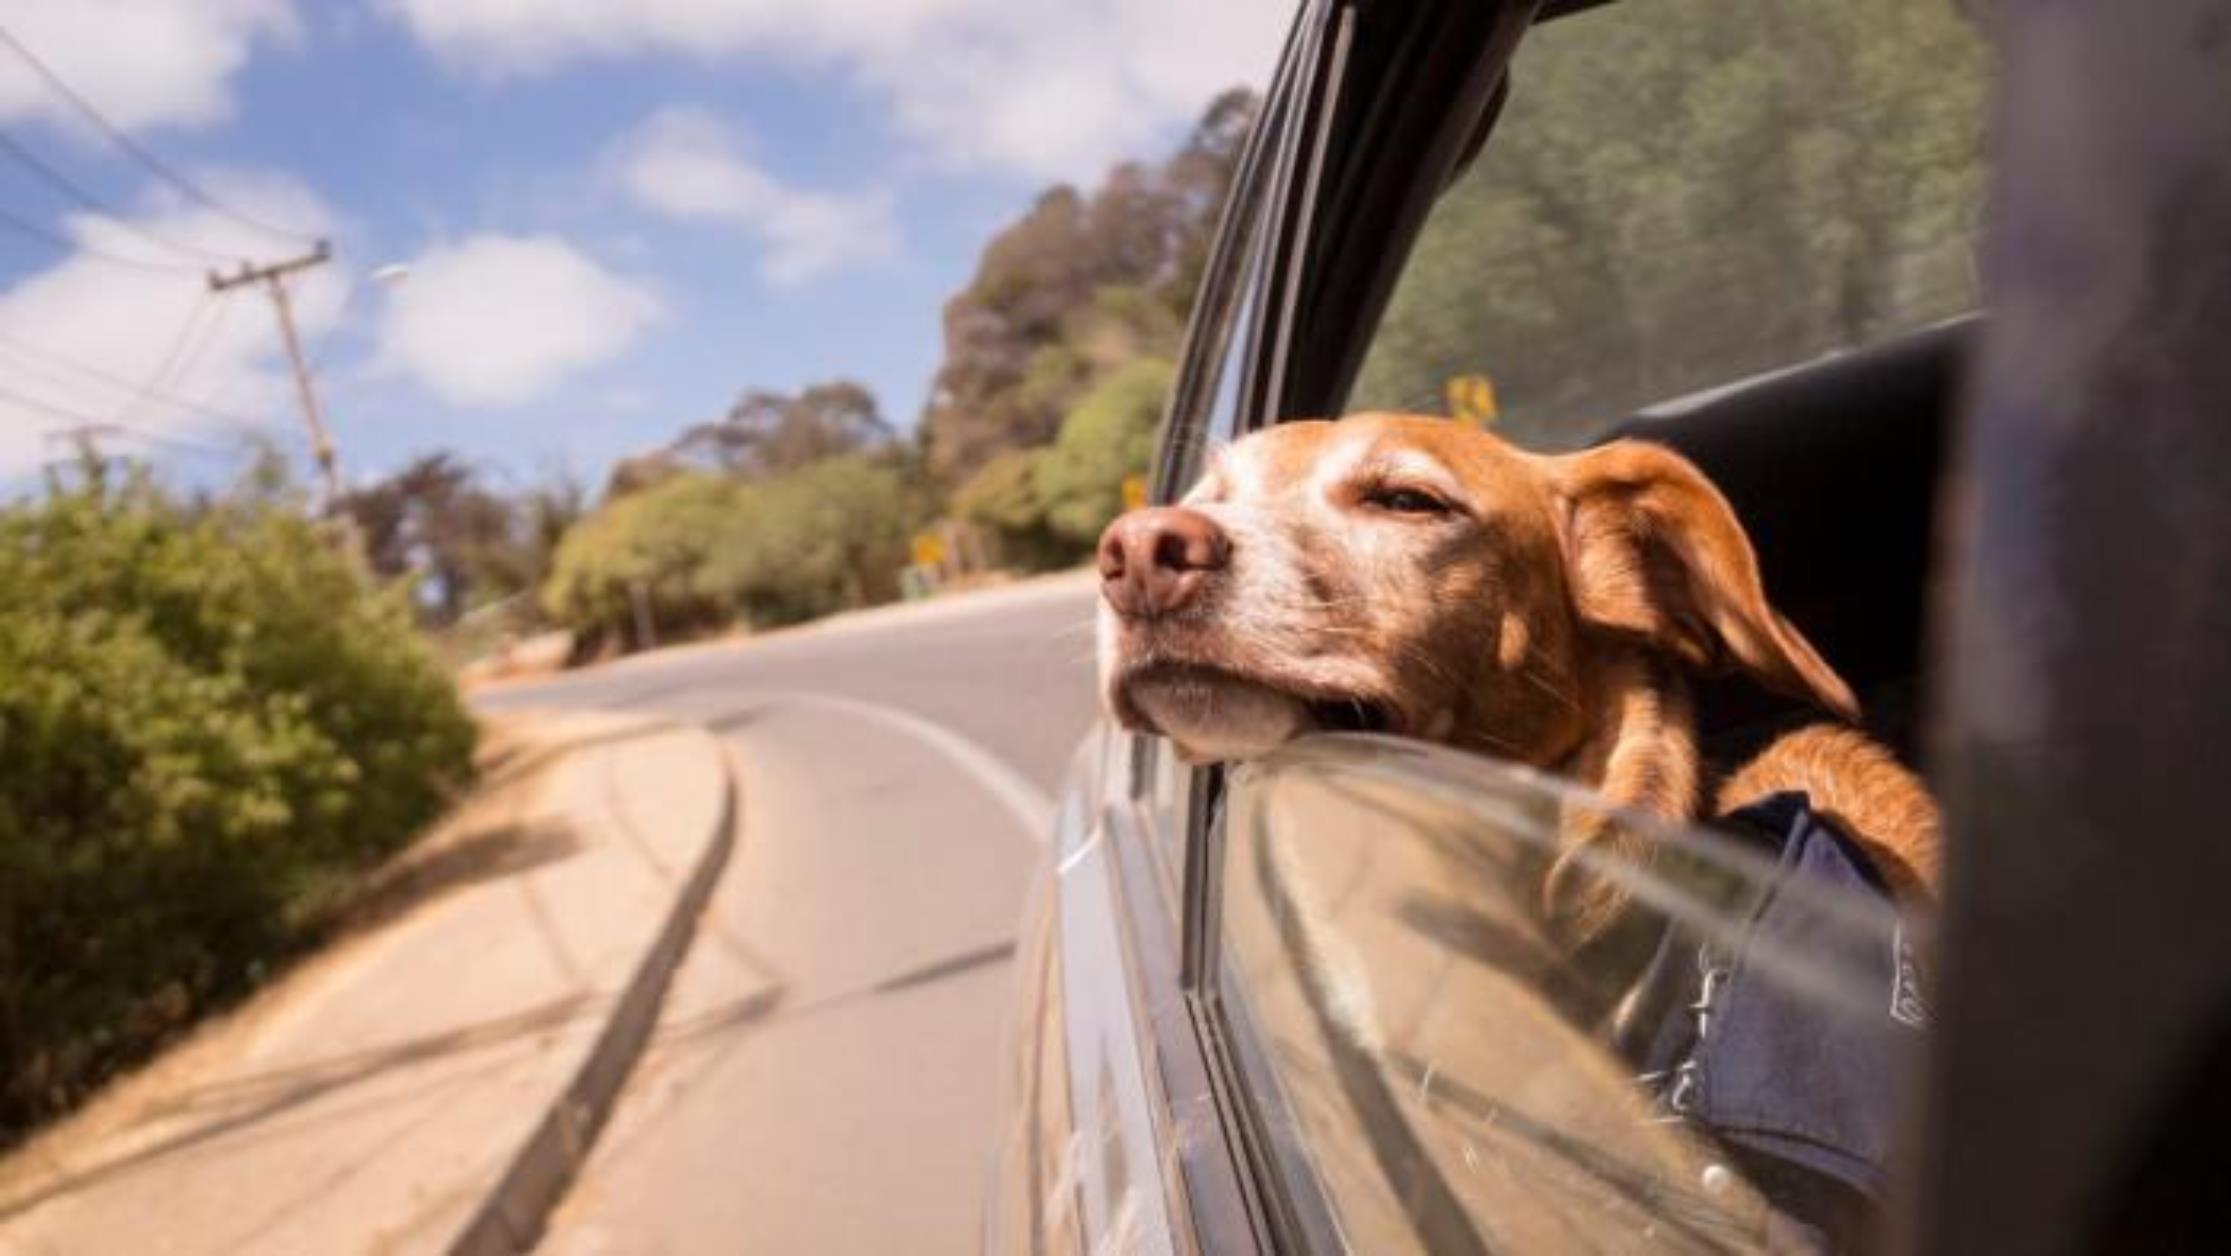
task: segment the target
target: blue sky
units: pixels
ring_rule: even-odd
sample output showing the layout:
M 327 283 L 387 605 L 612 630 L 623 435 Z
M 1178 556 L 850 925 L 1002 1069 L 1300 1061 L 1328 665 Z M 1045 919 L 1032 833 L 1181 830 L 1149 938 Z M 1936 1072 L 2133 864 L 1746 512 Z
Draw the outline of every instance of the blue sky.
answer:
M 912 423 L 939 355 L 941 303 L 966 281 L 984 240 L 1054 179 L 1092 182 L 1111 160 L 1165 152 L 1216 90 L 1266 76 L 1290 7 L 1279 0 L 23 0 L 0 0 L 0 26 L 120 128 L 222 204 L 213 210 L 157 176 L 84 120 L 27 64 L 0 46 L 0 134 L 94 196 L 91 211 L 11 154 L 0 153 L 0 284 L 0 483 L 17 489 L 62 448 L 49 433 L 78 421 L 122 424 L 109 446 L 148 455 L 180 477 L 221 475 L 249 425 L 301 446 L 269 302 L 251 289 L 211 297 L 199 274 L 209 255 L 274 260 L 302 247 L 233 215 L 333 239 L 338 256 L 291 287 L 347 475 L 375 476 L 430 448 L 453 448 L 497 477 L 532 477 L 560 464 L 596 484 L 610 460 L 715 414 L 739 391 L 848 375 L 869 384 L 895 422 Z

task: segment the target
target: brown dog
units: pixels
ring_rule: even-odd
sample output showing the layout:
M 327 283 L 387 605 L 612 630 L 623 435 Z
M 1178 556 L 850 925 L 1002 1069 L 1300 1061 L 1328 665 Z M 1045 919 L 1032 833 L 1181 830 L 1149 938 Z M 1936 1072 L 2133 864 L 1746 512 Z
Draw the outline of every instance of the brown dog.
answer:
M 1180 506 L 1131 511 L 1109 527 L 1100 542 L 1100 658 L 1105 702 L 1124 726 L 1167 735 L 1191 761 L 1249 759 L 1309 730 L 1386 731 L 1494 754 L 1573 777 L 1619 806 L 1679 821 L 1698 814 L 1702 784 L 1684 672 L 1734 665 L 1776 690 L 1810 700 L 1847 721 L 1858 714 L 1852 691 L 1767 601 L 1753 550 L 1727 502 L 1695 467 L 1664 447 L 1628 440 L 1561 457 L 1532 456 L 1470 426 L 1421 417 L 1369 414 L 1337 422 L 1287 422 L 1234 443 Z M 1782 789 L 1801 789 L 1867 848 L 1902 896 L 1933 895 L 1939 866 L 1937 813 L 1919 782 L 1879 747 L 1846 728 L 1823 724 L 1782 737 L 1719 789 L 1716 814 Z M 1587 932 L 1601 925 L 1617 902 L 1585 890 L 1562 904 L 1554 872 L 1548 896 Z M 1599 817 L 1568 821 L 1564 850 L 1623 836 Z

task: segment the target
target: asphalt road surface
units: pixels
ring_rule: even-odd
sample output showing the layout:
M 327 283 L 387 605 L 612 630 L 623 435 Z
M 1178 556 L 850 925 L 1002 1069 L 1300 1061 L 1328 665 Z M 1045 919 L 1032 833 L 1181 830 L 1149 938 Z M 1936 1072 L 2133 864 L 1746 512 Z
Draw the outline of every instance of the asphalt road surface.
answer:
M 488 709 L 540 706 L 662 712 L 710 724 L 736 747 L 743 795 L 738 845 L 667 999 L 660 1026 L 543 1247 L 562 1253 L 807 1252 L 960 1252 L 974 1249 L 995 1130 L 1013 990 L 1012 954 L 1025 892 L 1042 858 L 1060 778 L 1092 718 L 1092 583 L 1072 577 L 845 621 L 735 645 L 685 649 L 485 696 Z

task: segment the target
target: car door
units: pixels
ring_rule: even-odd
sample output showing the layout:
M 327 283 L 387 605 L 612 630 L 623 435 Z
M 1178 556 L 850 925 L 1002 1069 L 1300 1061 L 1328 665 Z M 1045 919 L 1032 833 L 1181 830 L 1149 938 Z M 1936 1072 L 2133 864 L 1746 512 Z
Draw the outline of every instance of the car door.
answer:
M 1014 1099 L 1019 1110 L 995 1220 L 1003 1249 L 1242 1250 L 1470 1250 L 1560 1242 L 1628 1248 L 1773 1245 L 1781 1215 L 1741 1167 L 1661 1110 L 1633 1043 L 1615 1041 L 1574 992 L 1632 987 L 1637 974 L 1598 955 L 1569 955 L 1523 929 L 1525 897 L 1563 810 L 1593 804 L 1549 779 L 1420 747 L 1331 738 L 1236 773 L 1182 768 L 1159 743 L 1102 729 L 1079 757 L 1038 919 Z M 1377 5 L 1305 5 L 1228 215 L 1182 366 L 1153 491 L 1165 502 L 1184 490 L 1216 443 L 1280 417 L 1340 412 L 1371 352 L 1374 330 L 1437 199 L 1474 157 L 1506 101 L 1510 56 L 1539 10 L 1530 4 Z M 1913 955 L 1927 928 L 1867 896 L 1785 889 L 1774 860 L 1710 834 L 1664 831 L 1670 865 L 1603 870 L 1632 882 L 1654 937 L 1747 959 L 1746 914 L 1770 899 L 1811 922 L 1818 941 L 1793 966 L 1762 958 L 1748 979 L 1817 1026 L 1900 1041 L 1922 1006 L 1917 994 L 1886 1031 L 1890 992 L 1864 960 Z
M 1236 1137 L 1281 1250 L 1678 1250 L 1857 1241 L 1881 1215 L 1894 1114 L 1904 1106 L 1928 1013 L 1922 961 L 1933 922 L 1893 910 L 1874 886 L 1791 879 L 1780 848 L 1689 829 L 1657 833 L 1658 862 L 1602 871 L 1632 883 L 1636 928 L 1707 973 L 1683 995 L 1707 1022 L 1727 981 L 1788 1040 L 1846 1044 L 1853 1056 L 1805 1100 L 1775 1093 L 1804 1070 L 1716 1061 L 1670 1090 L 1638 1034 L 1663 1031 L 1675 1014 L 1618 1007 L 1649 986 L 1634 957 L 1565 949 L 1535 928 L 1530 892 L 1556 854 L 1559 817 L 1597 804 L 1558 781 L 1432 748 L 1322 737 L 1243 769 L 1196 779 L 1194 908 L 1187 975 L 1245 1131 Z M 1932 424 L 1949 404 L 1934 353 L 1945 322 L 1974 310 L 1986 57 L 1980 32 L 1947 7 L 1879 0 L 1839 13 L 1879 46 L 1911 46 L 1901 73 L 1832 92 L 1805 51 L 1806 18 L 1771 31 L 1729 31 L 1723 9 L 1680 3 L 1602 8 L 1522 36 L 1519 11 L 1427 15 L 1362 7 L 1342 31 L 1344 58 L 1290 252 L 1261 410 L 1269 418 L 1341 413 L 1358 405 L 1442 411 L 1444 379 L 1475 369 L 1511 382 L 1505 427 L 1536 448 L 1599 440 L 1618 414 L 1682 393 L 1690 416 L 1792 384 L 1781 367 L 1860 407 L 1914 392 Z M 1686 218 L 1641 200 L 1609 215 L 1585 199 L 1654 176 L 1636 154 L 1709 153 L 1718 95 L 1744 74 L 1804 85 L 1845 110 L 1852 178 L 1892 169 L 1925 187 L 1869 206 L 1896 244 L 1869 254 L 1810 231 L 1764 245 L 1756 236 L 1811 223 L 1812 204 Z M 1890 737 L 1906 739 L 1919 615 L 1880 614 L 1868 678 Z M 1528 74 L 1567 94 L 1627 90 L 1657 106 L 1603 107 L 1549 138 Z M 1556 267 L 1576 267 L 1652 326 L 1637 336 L 1596 333 Z M 1815 266 L 1879 297 L 1862 311 L 1775 275 Z M 1893 566 L 1900 606 L 1917 606 L 1930 519 L 1920 514 L 1910 563 Z M 1618 180 L 1541 158 L 1550 152 L 1626 154 Z M 1698 1092 L 1745 1109 L 1704 1123 L 1664 1109 Z M 1555 213 L 1529 221 L 1480 190 L 1516 184 Z M 1811 1140 L 1820 1155 L 1796 1169 L 1756 1150 L 1772 1138 Z M 1936 471 L 1896 413 L 1879 425 L 1924 454 L 1894 469 L 1926 486 Z M 1450 317 L 1465 302 L 1532 306 L 1530 320 Z M 1465 333 L 1455 366 L 1419 325 L 1430 316 Z M 1496 234 L 1452 235 L 1450 202 Z M 1570 238 L 1573 225 L 1599 223 L 1606 238 Z M 1783 477 L 1806 456 L 1792 440 Z M 1771 916 L 1771 946 L 1749 931 Z M 1931 144 L 1904 143 L 1925 120 Z

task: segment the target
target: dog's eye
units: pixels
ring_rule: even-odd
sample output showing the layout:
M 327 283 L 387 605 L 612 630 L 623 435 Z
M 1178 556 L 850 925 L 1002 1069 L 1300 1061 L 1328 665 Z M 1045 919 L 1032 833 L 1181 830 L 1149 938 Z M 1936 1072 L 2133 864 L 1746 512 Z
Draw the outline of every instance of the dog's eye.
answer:
M 1450 513 L 1453 508 L 1448 502 L 1428 492 L 1419 489 L 1391 486 L 1381 486 L 1370 490 L 1361 498 L 1365 504 L 1374 508 L 1395 513 L 1441 515 Z

